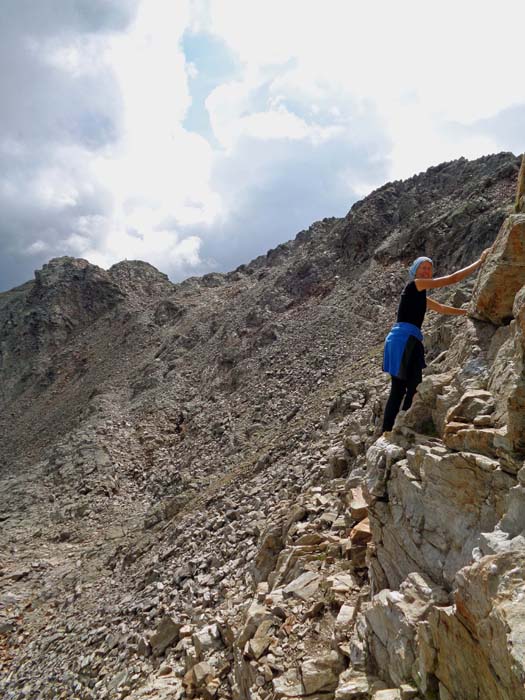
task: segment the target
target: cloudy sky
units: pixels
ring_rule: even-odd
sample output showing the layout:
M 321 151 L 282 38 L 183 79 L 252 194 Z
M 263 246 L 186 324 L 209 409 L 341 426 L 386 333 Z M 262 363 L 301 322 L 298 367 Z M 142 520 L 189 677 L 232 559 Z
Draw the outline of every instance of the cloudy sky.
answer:
M 148 260 L 176 281 L 193 274 L 229 270 L 287 239 L 319 218 L 345 215 L 352 203 L 389 180 L 405 178 L 445 160 L 510 150 L 517 154 L 525 151 L 525 89 L 522 34 L 525 26 L 525 3 L 519 1 L 482 2 L 381 0 L 368 3 L 345 0 L 0 0 L 0 285 L 2 291 L 31 278 L 34 270 L 52 257 L 73 254 L 106 268 L 123 258 Z

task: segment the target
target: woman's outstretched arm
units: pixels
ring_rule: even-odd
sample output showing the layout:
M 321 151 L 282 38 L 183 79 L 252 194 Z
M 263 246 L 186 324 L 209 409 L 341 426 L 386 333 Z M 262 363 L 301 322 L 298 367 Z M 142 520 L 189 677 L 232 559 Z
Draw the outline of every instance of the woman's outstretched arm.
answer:
M 449 315 L 467 315 L 467 310 L 446 305 L 440 303 L 431 298 L 427 297 L 427 308 L 442 314 Z
M 484 261 L 491 249 L 489 248 L 483 251 L 479 259 L 470 265 L 450 275 L 437 278 L 432 278 L 428 279 L 422 278 L 417 278 L 415 281 L 416 287 L 419 292 L 425 289 L 439 288 L 460 282 L 462 280 L 477 270 Z

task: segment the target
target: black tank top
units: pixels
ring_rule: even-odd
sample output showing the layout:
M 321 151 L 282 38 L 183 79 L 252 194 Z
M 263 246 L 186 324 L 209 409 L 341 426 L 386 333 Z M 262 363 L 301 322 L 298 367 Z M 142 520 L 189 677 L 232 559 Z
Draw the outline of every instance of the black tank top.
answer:
M 414 281 L 410 281 L 405 287 L 402 293 L 397 313 L 397 322 L 404 322 L 413 324 L 421 328 L 424 318 L 427 304 L 426 299 L 426 290 L 418 291 Z

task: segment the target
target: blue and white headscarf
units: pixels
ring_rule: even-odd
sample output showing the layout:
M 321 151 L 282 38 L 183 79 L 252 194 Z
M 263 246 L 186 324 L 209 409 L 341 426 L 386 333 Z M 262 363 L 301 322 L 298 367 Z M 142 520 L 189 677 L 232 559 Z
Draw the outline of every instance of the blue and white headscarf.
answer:
M 416 275 L 417 270 L 420 264 L 426 261 L 430 262 L 433 266 L 433 260 L 428 257 L 421 256 L 416 259 L 412 264 L 409 269 L 409 276 L 410 280 L 414 280 Z

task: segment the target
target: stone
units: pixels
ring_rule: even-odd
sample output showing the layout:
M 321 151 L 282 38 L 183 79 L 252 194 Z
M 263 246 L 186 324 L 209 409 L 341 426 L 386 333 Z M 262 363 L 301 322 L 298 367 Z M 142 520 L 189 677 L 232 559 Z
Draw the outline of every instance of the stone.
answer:
M 214 671 L 212 667 L 206 662 L 200 662 L 193 667 L 192 670 L 193 678 L 194 676 L 196 686 L 198 687 L 202 686 L 209 677 L 213 675 Z
M 459 401 L 448 413 L 446 419 L 447 423 L 456 421 L 468 423 L 472 422 L 476 417 L 482 414 L 489 414 L 493 412 L 495 407 L 493 397 L 490 392 L 483 390 L 471 390 L 464 393 Z
M 433 426 L 438 434 L 442 433 L 446 413 L 457 400 L 456 395 L 457 389 L 451 385 L 453 380 L 453 373 L 449 371 L 425 376 L 419 386 L 414 402 L 419 405 L 419 409 L 407 412 L 402 424 L 418 432 L 426 432 Z
M 513 371 L 507 392 L 507 438 L 513 450 L 521 456 L 525 456 L 525 286 L 516 296 L 514 300 L 513 313 L 515 318 L 514 339 L 514 352 L 510 365 Z
M 445 429 L 443 439 L 445 445 L 452 450 L 475 452 L 495 458 L 500 454 L 497 446 L 498 438 L 503 438 L 506 434 L 506 428 L 501 428 L 497 429 L 493 428 L 479 428 L 461 423 L 447 423 Z
M 329 477 L 336 479 L 342 477 L 347 473 L 349 465 L 349 455 L 344 446 L 332 448 L 328 453 L 329 467 L 327 472 Z
M 351 632 L 351 628 L 353 624 L 356 610 L 354 606 L 346 603 L 341 606 L 335 622 L 335 628 L 334 632 L 335 638 L 339 641 L 349 636 Z
M 454 607 L 435 608 L 430 614 L 429 620 L 435 657 L 432 672 L 444 687 L 448 689 L 451 698 L 464 697 L 523 700 L 525 693 L 523 678 L 525 674 L 524 650 L 525 628 L 525 550 L 520 550 L 485 557 L 458 573 Z M 453 647 L 454 654 L 447 653 Z
M 350 538 L 352 545 L 358 546 L 367 544 L 371 538 L 370 523 L 368 518 L 366 518 L 357 525 L 353 527 L 350 533 Z
M 158 674 L 160 676 L 165 676 L 171 674 L 173 671 L 173 667 L 168 664 L 162 664 L 159 669 Z
M 148 657 L 152 654 L 152 650 L 151 646 L 147 640 L 141 637 L 139 640 L 137 647 L 137 653 L 141 656 Z
M 366 517 L 367 513 L 367 504 L 360 486 L 355 488 L 351 489 L 346 499 L 347 501 L 350 514 L 353 520 L 360 521 Z
M 249 640 L 245 648 L 245 652 L 253 659 L 258 660 L 266 651 L 272 642 L 272 637 L 266 636 L 256 636 Z
M 219 628 L 216 623 L 205 627 L 193 634 L 192 640 L 196 653 L 199 658 L 202 658 L 204 654 L 223 648 L 223 643 Z
M 342 669 L 342 663 L 341 658 L 337 652 L 333 651 L 319 657 L 308 659 L 301 664 L 301 675 L 306 696 L 318 692 L 328 692 L 336 690 L 339 680 L 339 675 Z
M 367 517 L 352 529 L 350 533 L 351 549 L 351 559 L 353 566 L 357 569 L 364 568 L 366 565 L 366 558 L 367 544 L 371 541 L 372 537 L 370 529 L 370 523 Z
M 156 700 L 173 700 L 182 696 L 183 689 L 181 679 L 169 675 L 155 678 L 147 683 L 138 690 L 133 691 L 133 700 L 151 700 L 152 697 Z M 101 694 L 100 697 L 108 697 Z
M 291 698 L 304 695 L 305 691 L 299 672 L 295 669 L 290 669 L 284 673 L 284 674 L 273 679 L 272 683 L 276 698 Z
M 274 616 L 265 606 L 255 601 L 253 601 L 246 614 L 244 625 L 235 642 L 236 646 L 241 649 L 244 649 L 246 642 L 254 636 L 262 622 L 266 620 L 275 622 L 277 620 Z
M 347 594 L 356 588 L 356 581 L 352 575 L 342 572 L 340 572 L 326 578 L 326 586 L 333 592 Z
M 494 420 L 491 414 L 484 415 L 486 414 L 480 414 L 473 419 L 473 423 L 475 427 L 494 427 Z
M 370 683 L 366 675 L 362 675 L 351 668 L 340 674 L 338 685 L 335 691 L 334 700 L 369 700 Z
M 402 700 L 401 691 L 398 689 L 383 689 L 375 691 L 372 696 L 372 700 Z
M 407 459 L 396 463 L 389 485 L 390 503 L 377 502 L 369 508 L 369 518 L 375 546 L 375 557 L 390 589 L 397 589 L 406 577 L 415 570 L 425 574 L 436 584 L 451 588 L 458 569 L 472 562 L 472 551 L 480 544 L 481 533 L 491 532 L 504 513 L 507 493 L 515 481 L 512 476 L 504 474 L 496 460 L 470 452 L 450 452 L 439 445 L 433 446 L 421 445 L 407 452 Z M 379 571 L 373 562 L 372 571 Z
M 313 597 L 319 587 L 321 579 L 319 575 L 311 571 L 307 571 L 289 583 L 284 589 L 285 596 L 294 596 L 304 601 L 306 601 Z
M 0 634 L 6 635 L 14 631 L 16 626 L 14 621 L 0 614 Z
M 215 672 L 212 666 L 208 662 L 202 661 L 193 666 L 183 677 L 183 684 L 188 694 L 192 697 L 194 689 L 201 690 L 206 686 L 207 686 L 214 680 Z
M 265 582 L 269 574 L 274 567 L 278 556 L 283 547 L 283 529 L 281 523 L 270 523 L 267 527 L 261 537 L 261 541 L 255 559 L 253 567 L 253 576 L 256 583 Z
M 396 685 L 412 680 L 414 665 L 418 656 L 417 632 L 419 624 L 427 618 L 435 605 L 446 605 L 450 602 L 447 593 L 441 588 L 435 585 L 429 577 L 413 572 L 402 584 L 399 591 L 390 591 L 386 589 L 374 596 L 371 606 L 365 610 L 364 615 L 368 623 L 369 643 L 373 654 L 386 680 L 391 681 Z
M 159 624 L 156 631 L 152 636 L 149 641 L 152 651 L 153 656 L 161 656 L 167 648 L 175 643 L 179 637 L 180 624 L 174 622 L 172 618 L 166 615 Z
M 360 434 L 353 433 L 345 436 L 343 441 L 346 449 L 354 458 L 357 457 L 364 452 L 365 444 L 363 438 Z
M 399 688 L 401 696 L 401 700 L 413 700 L 418 697 L 419 693 L 417 688 L 412 685 L 406 684 L 401 684 Z
M 490 252 L 481 269 L 473 292 L 470 313 L 476 317 L 481 318 L 496 325 L 501 325 L 511 320 L 514 298 L 519 289 L 525 285 L 525 214 L 514 214 L 505 219 L 493 244 Z
M 368 504 L 376 498 L 385 496 L 386 492 L 386 486 L 392 465 L 397 461 L 403 458 L 405 454 L 405 450 L 398 445 L 391 442 L 386 437 L 381 437 L 366 451 L 367 471 L 365 486 L 363 493 Z

